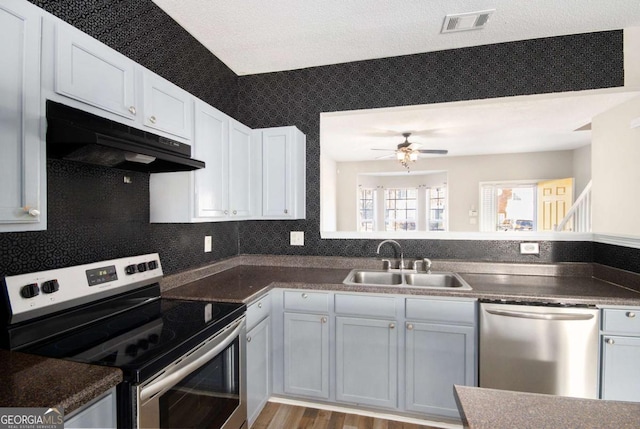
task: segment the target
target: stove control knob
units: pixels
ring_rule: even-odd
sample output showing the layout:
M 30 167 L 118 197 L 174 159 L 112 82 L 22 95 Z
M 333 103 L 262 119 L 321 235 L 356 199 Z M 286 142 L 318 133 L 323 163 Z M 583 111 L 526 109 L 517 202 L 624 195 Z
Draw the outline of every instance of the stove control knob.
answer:
M 159 342 L 159 338 L 160 339 L 158 334 L 150 334 L 148 338 L 149 343 L 153 344 L 157 344 Z
M 153 260 L 154 261 L 149 261 L 147 264 L 148 269 L 151 270 L 157 269 L 158 267 L 157 261 Z
M 54 280 L 46 281 L 42 283 L 41 288 L 43 292 L 48 294 L 56 292 L 59 290 L 59 284 L 58 282 L 55 278 Z
M 125 354 L 134 357 L 138 354 L 138 346 L 135 344 L 129 344 L 125 349 Z
M 134 274 L 136 271 L 136 265 L 129 265 L 125 267 L 125 273 L 128 275 Z
M 39 295 L 40 290 L 37 283 L 34 283 L 23 286 L 20 291 L 21 296 L 25 298 L 32 298 L 38 295 Z
M 143 272 L 147 271 L 147 264 L 143 262 L 143 263 L 138 264 L 137 267 L 138 272 Z

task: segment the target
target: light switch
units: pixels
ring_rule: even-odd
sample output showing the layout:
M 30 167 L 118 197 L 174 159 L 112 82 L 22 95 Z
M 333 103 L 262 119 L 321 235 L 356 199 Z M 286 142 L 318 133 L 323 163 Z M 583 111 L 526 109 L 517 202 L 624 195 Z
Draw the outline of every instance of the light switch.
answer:
M 530 242 L 528 243 L 520 243 L 520 253 L 523 254 L 539 254 L 539 243 L 534 243 Z
M 204 251 L 205 253 L 213 251 L 212 250 L 212 236 L 205 236 L 204 243 Z

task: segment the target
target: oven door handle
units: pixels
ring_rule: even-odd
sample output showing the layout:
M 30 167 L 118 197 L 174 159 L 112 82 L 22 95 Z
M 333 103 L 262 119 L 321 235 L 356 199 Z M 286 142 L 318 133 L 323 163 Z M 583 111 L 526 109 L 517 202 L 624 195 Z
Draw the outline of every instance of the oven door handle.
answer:
M 214 348 L 191 362 L 188 363 L 166 376 L 162 376 L 153 382 L 143 387 L 140 392 L 139 399 L 141 405 L 149 399 L 153 397 L 167 388 L 172 386 L 177 382 L 206 363 L 225 349 L 238 337 L 245 324 L 244 316 L 235 326 L 231 332 L 228 331 L 223 333 L 224 337 Z M 219 335 L 206 342 L 221 340 Z

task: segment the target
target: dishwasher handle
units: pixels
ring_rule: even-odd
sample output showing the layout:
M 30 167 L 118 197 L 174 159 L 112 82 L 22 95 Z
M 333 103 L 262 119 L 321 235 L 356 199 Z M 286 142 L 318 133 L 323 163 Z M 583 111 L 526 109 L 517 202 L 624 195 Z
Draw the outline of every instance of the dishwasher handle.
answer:
M 576 313 L 572 314 L 562 313 L 541 313 L 522 311 L 494 310 L 490 309 L 485 309 L 486 312 L 493 315 L 509 317 L 530 319 L 545 320 L 579 321 L 592 319 L 595 315 L 586 313 Z

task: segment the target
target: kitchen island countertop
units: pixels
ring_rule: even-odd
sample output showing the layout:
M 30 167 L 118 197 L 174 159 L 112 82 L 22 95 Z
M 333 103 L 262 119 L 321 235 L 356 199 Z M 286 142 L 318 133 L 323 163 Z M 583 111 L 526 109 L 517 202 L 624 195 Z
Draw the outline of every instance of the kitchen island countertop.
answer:
M 556 429 L 561 428 L 584 429 L 637 429 L 640 421 L 640 403 L 575 398 L 541 394 L 517 392 L 455 385 L 454 390 L 464 427 L 470 429 Z
M 312 268 L 248 265 L 239 265 L 220 272 L 165 291 L 162 296 L 168 298 L 249 303 L 273 288 L 284 288 L 376 293 L 387 293 L 423 296 L 447 296 L 480 299 L 498 299 L 598 305 L 623 305 L 640 306 L 640 292 L 591 277 L 585 277 L 490 274 L 464 273 L 460 274 L 472 287 L 471 291 L 443 289 L 355 285 L 346 285 L 342 283 L 350 270 L 343 268 Z
M 64 409 L 65 416 L 106 392 L 122 381 L 122 373 L 120 369 L 48 358 L 12 351 L 0 350 L 0 366 L 3 370 L 0 376 L 0 407 L 47 407 Z

